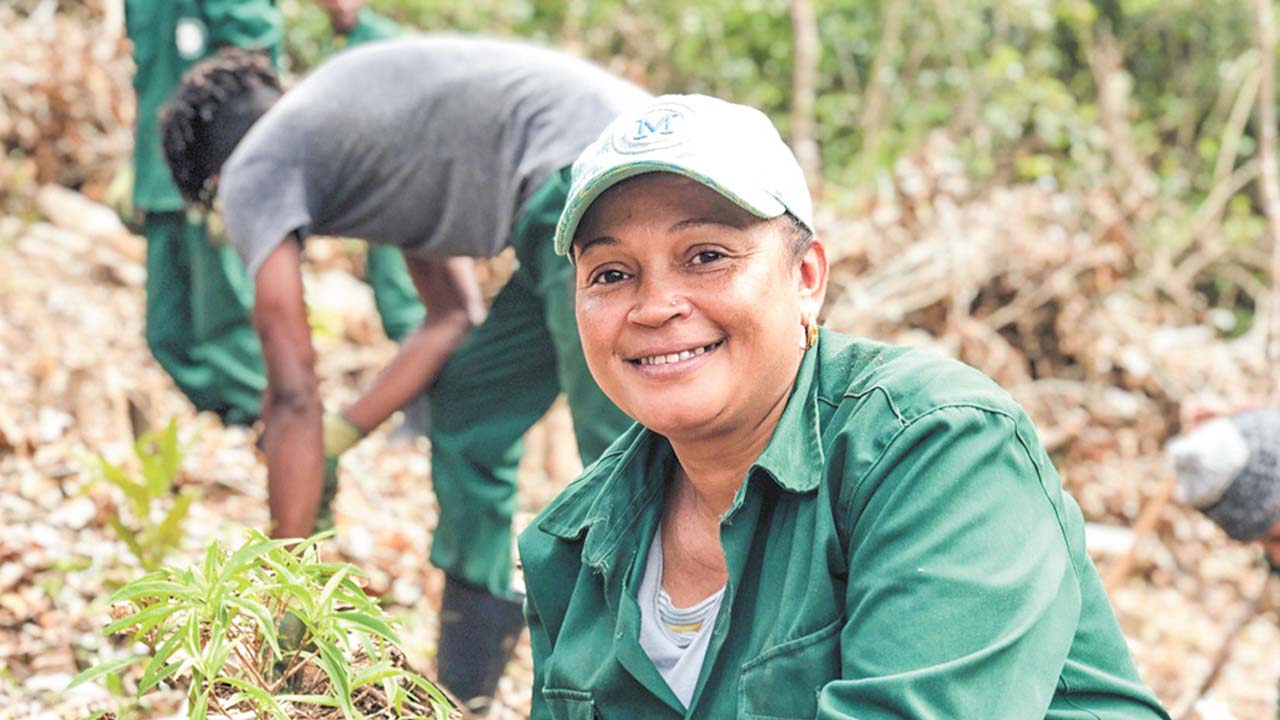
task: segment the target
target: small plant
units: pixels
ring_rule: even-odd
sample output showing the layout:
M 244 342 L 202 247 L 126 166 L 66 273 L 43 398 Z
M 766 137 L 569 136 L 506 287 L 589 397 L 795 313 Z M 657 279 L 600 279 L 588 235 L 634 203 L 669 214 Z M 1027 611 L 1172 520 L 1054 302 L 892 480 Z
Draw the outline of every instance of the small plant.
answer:
M 102 457 L 98 458 L 100 474 L 123 492 L 129 509 L 128 518 L 123 512 L 116 511 L 107 519 L 118 538 L 126 544 L 144 570 L 151 571 L 158 568 L 171 551 L 179 547 L 184 537 L 183 523 L 192 504 L 200 495 L 194 488 L 185 487 L 174 493 L 174 482 L 181 470 L 183 451 L 179 444 L 176 422 L 171 420 L 165 429 L 147 432 L 134 444 L 134 452 L 141 469 L 140 476 L 134 476 L 122 465 L 112 464 Z
M 392 623 L 353 579 L 360 571 L 348 564 L 320 562 L 316 544 L 328 534 L 320 534 L 289 548 L 297 540 L 272 540 L 253 530 L 248 540 L 232 553 L 210 543 L 202 561 L 187 569 L 161 568 L 121 587 L 111 598 L 119 618 L 106 627 L 104 633 L 132 632 L 132 640 L 152 648 L 150 657 L 128 658 L 92 667 L 78 675 L 72 686 L 114 673 L 129 665 L 146 662 L 136 691 L 139 698 L 163 682 L 188 685 L 189 718 L 204 720 L 211 711 L 230 718 L 239 713 L 276 718 L 451 718 L 455 708 L 439 688 L 406 667 Z

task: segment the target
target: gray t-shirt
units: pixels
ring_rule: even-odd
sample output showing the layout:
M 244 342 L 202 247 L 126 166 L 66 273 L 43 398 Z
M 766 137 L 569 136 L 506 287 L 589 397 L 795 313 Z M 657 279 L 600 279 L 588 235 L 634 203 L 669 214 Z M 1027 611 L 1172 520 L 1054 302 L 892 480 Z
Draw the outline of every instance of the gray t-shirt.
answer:
M 637 599 L 641 611 L 640 645 L 656 668 L 685 708 L 689 706 L 704 664 L 714 624 L 723 600 L 724 587 L 689 608 L 676 608 L 661 583 L 663 573 L 662 530 L 660 524 L 651 542 Z
M 290 91 L 251 128 L 222 169 L 218 192 L 227 233 L 252 274 L 289 233 L 348 236 L 437 256 L 493 256 L 509 244 L 512 226 L 532 192 L 555 172 L 567 166 L 617 115 L 649 98 L 643 90 L 586 61 L 537 46 L 500 40 L 437 36 L 372 43 L 341 53 L 323 64 Z

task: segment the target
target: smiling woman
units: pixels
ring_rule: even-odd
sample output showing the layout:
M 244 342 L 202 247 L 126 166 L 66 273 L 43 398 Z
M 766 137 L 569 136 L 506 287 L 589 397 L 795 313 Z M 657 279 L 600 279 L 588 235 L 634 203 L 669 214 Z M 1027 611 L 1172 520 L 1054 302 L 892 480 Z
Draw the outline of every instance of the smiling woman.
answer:
M 827 282 L 827 262 L 802 172 L 768 119 L 755 110 L 700 96 L 668 96 L 616 121 L 577 161 L 555 244 L 575 262 L 577 320 L 588 366 L 608 397 L 638 422 L 527 528 L 520 540 L 535 666 L 533 718 L 1167 718 L 1138 677 L 1084 544 L 1081 514 L 1061 485 L 1024 412 L 997 386 L 972 368 L 924 351 L 890 347 L 817 329 L 816 320 Z

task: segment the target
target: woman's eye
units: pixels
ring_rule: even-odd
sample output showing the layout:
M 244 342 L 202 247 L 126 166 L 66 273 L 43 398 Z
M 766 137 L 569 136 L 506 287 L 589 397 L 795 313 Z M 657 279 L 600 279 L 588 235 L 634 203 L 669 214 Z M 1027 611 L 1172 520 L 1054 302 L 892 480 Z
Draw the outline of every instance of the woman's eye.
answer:
M 613 269 L 606 269 L 594 275 L 591 280 L 591 284 L 595 285 L 606 284 L 612 284 L 626 279 L 626 274 L 619 270 Z
M 693 264 L 708 264 L 724 257 L 722 253 L 712 250 L 704 250 L 695 254 L 691 262 Z

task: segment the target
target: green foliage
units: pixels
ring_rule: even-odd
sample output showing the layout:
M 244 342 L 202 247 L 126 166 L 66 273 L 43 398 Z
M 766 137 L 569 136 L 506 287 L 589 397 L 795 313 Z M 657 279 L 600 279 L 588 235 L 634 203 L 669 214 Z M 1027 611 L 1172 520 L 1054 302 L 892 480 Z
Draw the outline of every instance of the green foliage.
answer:
M 202 559 L 186 568 L 165 567 L 122 586 L 109 600 L 126 608 L 122 617 L 105 627 L 105 634 L 125 633 L 152 649 L 149 657 L 129 657 L 95 666 L 78 675 L 71 687 L 115 674 L 128 666 L 143 665 L 136 692 L 139 698 L 163 683 L 189 683 L 190 718 L 204 718 L 211 710 L 223 714 L 250 711 L 257 717 L 289 718 L 289 705 L 336 709 L 344 719 L 361 718 L 374 707 L 372 717 L 448 717 L 452 706 L 441 691 L 424 678 L 404 668 L 394 644 L 399 642 L 391 621 L 353 579 L 360 572 L 351 565 L 321 562 L 317 548 L 321 534 L 289 548 L 290 540 L 273 540 L 253 531 L 236 551 L 225 550 L 215 541 L 209 545 Z
M 1256 246 L 1263 236 L 1257 187 L 1246 171 L 1257 158 L 1256 125 L 1249 121 L 1260 67 L 1250 3 L 1234 0 L 813 0 L 819 39 L 814 119 L 825 184 L 823 201 L 831 207 L 863 209 L 866 192 L 880 188 L 896 162 L 938 130 L 953 138 L 975 192 L 1006 183 L 1035 182 L 1076 195 L 1103 193 L 1129 201 L 1136 194 L 1146 208 L 1129 229 L 1140 258 L 1160 253 L 1177 259 L 1208 238 L 1224 238 L 1230 247 Z M 367 0 L 367 6 L 413 29 L 519 37 L 581 54 L 657 92 L 706 92 L 762 108 L 788 137 L 791 125 L 794 42 L 789 0 L 645 0 Z M 310 0 L 281 0 L 289 30 L 287 49 L 295 70 L 302 71 L 332 51 L 326 15 Z
M 971 169 L 996 181 L 1052 176 L 1095 187 L 1106 163 L 1091 54 L 1104 37 L 1116 37 L 1133 104 L 1130 118 L 1142 154 L 1173 177 L 1161 186 L 1177 192 L 1208 192 L 1217 149 L 1233 98 L 1255 61 L 1248 4 L 1229 0 L 970 0 L 814 0 L 821 46 L 816 117 L 826 176 L 835 183 L 853 187 L 868 180 L 860 168 L 885 169 L 933 129 L 945 128 L 964 140 Z M 424 31 L 476 32 L 526 38 L 582 53 L 660 92 L 707 92 L 763 108 L 786 133 L 789 121 L 793 42 L 788 0 L 708 0 L 698 3 L 620 0 L 368 0 L 368 7 Z M 308 0 L 281 0 L 288 22 L 288 51 L 296 70 L 304 70 L 332 50 L 325 13 Z M 885 94 L 873 158 L 862 158 L 870 128 L 861 124 L 873 83 L 869 76 L 883 45 L 887 50 Z M 896 37 L 884 37 L 887 14 L 900 1 L 904 20 Z M 1254 150 L 1248 131 L 1240 155 Z
M 148 571 L 157 569 L 170 552 L 180 547 L 184 537 L 184 523 L 192 504 L 200 495 L 195 489 L 185 487 L 175 493 L 174 482 L 181 470 L 183 451 L 180 446 L 176 424 L 172 419 L 166 429 L 149 432 L 134 444 L 134 454 L 141 471 L 134 475 L 123 465 L 116 465 L 99 456 L 98 461 L 100 475 L 123 493 L 127 512 L 116 511 L 107 519 L 117 537 L 127 545 L 142 567 Z

